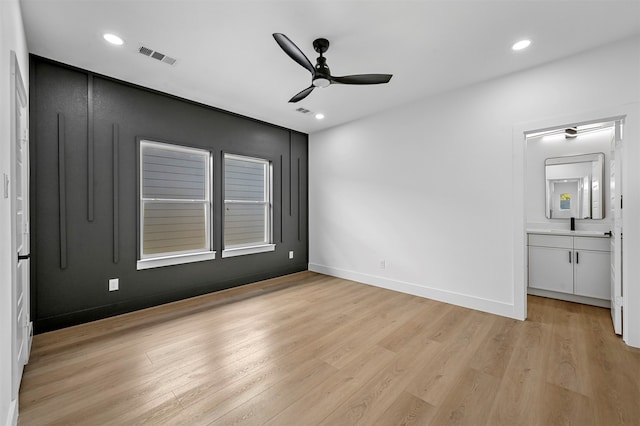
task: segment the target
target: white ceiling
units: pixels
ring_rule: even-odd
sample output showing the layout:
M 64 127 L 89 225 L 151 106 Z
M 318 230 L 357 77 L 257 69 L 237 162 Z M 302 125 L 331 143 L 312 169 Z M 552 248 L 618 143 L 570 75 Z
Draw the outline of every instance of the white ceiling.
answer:
M 257 0 L 21 0 L 29 52 L 48 58 L 268 122 L 309 133 L 340 124 L 424 97 L 535 66 L 640 33 L 640 1 L 599 0 L 511 0 L 507 1 L 485 0 L 412 1 L 394 0 L 293 0 L 287 1 Z M 389 84 L 368 86 L 333 85 L 324 89 L 317 89 L 307 98 L 296 104 L 287 103 L 292 96 L 310 85 L 310 74 L 286 55 L 271 36 L 275 32 L 285 33 L 315 65 L 316 54 L 311 46 L 314 38 L 325 37 L 332 43 L 325 56 L 333 74 L 390 73 L 394 75 Z M 178 59 L 177 64 L 171 66 L 137 53 L 141 44 Z M 103 32 L 114 32 L 127 42 L 121 48 L 107 44 L 102 38 Z M 514 52 L 509 47 L 520 38 L 529 38 L 534 42 L 526 51 Z M 322 122 L 294 110 L 299 107 L 326 114 Z

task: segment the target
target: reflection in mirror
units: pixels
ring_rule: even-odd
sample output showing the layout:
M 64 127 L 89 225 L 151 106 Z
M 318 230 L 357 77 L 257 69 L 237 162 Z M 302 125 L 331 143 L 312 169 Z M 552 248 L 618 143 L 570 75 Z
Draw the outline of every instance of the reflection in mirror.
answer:
M 546 218 L 554 218 L 604 219 L 603 186 L 604 154 L 599 153 L 545 159 L 546 199 Z

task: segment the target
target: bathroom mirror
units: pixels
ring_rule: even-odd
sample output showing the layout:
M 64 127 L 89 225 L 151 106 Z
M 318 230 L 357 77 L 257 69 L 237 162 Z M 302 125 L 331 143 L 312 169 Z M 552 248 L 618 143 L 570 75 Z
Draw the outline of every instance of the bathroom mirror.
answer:
M 581 155 L 551 158 L 545 159 L 546 201 L 546 217 L 551 218 L 604 219 L 604 182 L 603 178 L 604 172 L 604 153 L 594 153 Z

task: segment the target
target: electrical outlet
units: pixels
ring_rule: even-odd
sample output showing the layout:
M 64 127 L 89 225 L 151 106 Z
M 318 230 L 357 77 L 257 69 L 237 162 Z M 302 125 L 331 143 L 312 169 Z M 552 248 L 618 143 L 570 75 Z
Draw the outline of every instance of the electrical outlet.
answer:
M 386 267 L 386 262 L 383 258 L 382 260 L 380 260 L 379 264 L 379 268 L 381 269 L 385 269 Z
M 115 279 L 109 279 L 109 291 L 115 291 L 119 290 L 119 279 L 117 278 L 113 278 Z
M 293 259 L 294 257 L 294 251 L 289 251 L 289 259 Z

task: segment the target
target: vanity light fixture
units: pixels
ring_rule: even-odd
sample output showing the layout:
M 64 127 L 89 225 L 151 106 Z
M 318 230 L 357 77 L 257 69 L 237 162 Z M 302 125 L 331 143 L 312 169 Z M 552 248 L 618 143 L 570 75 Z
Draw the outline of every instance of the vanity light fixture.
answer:
M 524 39 L 517 42 L 512 46 L 512 50 L 517 51 L 522 50 L 530 46 L 531 42 L 531 41 L 527 39 Z
M 577 126 L 577 130 L 580 132 L 599 130 L 600 130 L 613 127 L 614 124 L 610 122 L 597 122 L 599 123 L 594 123 L 582 125 Z
M 572 127 L 570 128 L 566 128 L 564 132 L 565 138 L 568 139 L 576 138 L 578 133 L 578 131 L 576 127 Z
M 114 34 L 110 33 L 105 33 L 104 35 L 103 33 L 103 38 L 108 42 L 112 44 L 117 45 L 119 46 L 124 44 L 124 40 L 120 37 Z

